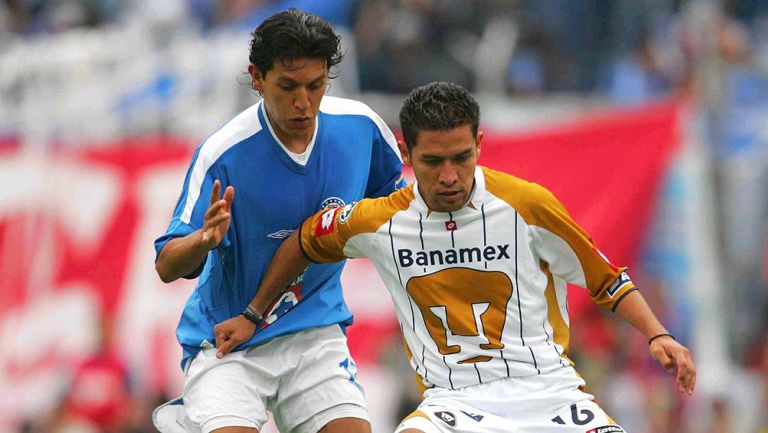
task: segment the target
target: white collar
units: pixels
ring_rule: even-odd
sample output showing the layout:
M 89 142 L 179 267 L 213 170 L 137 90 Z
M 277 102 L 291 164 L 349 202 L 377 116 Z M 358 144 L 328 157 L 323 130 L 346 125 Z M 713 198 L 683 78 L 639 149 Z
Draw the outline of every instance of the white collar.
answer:
M 306 166 L 314 146 L 319 128 L 319 112 L 315 119 L 315 128 L 311 139 L 305 151 L 301 153 L 297 153 L 290 150 L 279 138 L 276 134 L 272 126 L 266 110 L 263 98 L 259 105 L 266 123 L 266 124 L 271 135 L 278 144 L 294 162 L 302 166 Z

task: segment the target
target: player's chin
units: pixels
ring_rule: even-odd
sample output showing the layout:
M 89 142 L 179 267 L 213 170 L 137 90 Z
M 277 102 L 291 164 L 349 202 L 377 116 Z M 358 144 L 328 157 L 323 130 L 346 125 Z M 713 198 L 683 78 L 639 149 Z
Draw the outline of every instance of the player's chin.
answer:
M 454 212 L 459 210 L 462 208 L 463 202 L 445 201 L 441 201 L 443 202 L 439 202 L 439 209 L 436 209 L 437 211 L 442 212 Z

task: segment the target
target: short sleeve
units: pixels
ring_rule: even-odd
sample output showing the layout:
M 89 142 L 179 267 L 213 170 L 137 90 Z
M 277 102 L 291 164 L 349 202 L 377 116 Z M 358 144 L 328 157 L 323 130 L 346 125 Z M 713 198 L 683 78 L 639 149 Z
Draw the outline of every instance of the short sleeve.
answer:
M 532 229 L 534 250 L 549 266 L 549 271 L 568 282 L 587 288 L 593 301 L 602 306 L 614 310 L 624 295 L 635 288 L 624 267 L 617 267 L 609 261 L 586 231 L 574 222 L 562 204 L 547 190 L 542 187 L 537 187 L 535 202 L 532 212 L 534 218 Z
M 365 197 L 373 198 L 386 196 L 398 189 L 402 188 L 407 184 L 402 177 L 402 161 L 394 135 L 379 116 L 374 113 L 374 122 L 376 127 L 373 128 L 373 137 L 371 159 L 371 164 L 365 193 Z
M 210 198 L 214 181 L 218 179 L 222 184 L 222 191 L 227 187 L 227 178 L 218 173 L 218 167 L 214 164 L 206 168 L 200 158 L 201 146 L 194 154 L 190 167 L 187 172 L 181 193 L 174 209 L 170 223 L 166 232 L 155 240 L 154 244 L 157 258 L 164 247 L 170 240 L 188 235 L 203 227 L 205 215 L 210 203 Z M 205 263 L 204 261 L 196 271 L 184 278 L 196 278 L 202 270 Z M 229 246 L 230 241 L 227 233 L 218 248 L 225 248 Z

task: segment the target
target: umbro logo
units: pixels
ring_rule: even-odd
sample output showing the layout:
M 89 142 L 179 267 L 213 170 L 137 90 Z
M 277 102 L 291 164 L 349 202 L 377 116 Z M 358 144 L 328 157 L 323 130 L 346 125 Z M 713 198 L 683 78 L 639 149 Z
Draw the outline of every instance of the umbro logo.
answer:
M 283 239 L 288 237 L 296 230 L 279 230 L 279 231 L 272 233 L 268 234 L 267 236 L 268 238 L 277 239 Z

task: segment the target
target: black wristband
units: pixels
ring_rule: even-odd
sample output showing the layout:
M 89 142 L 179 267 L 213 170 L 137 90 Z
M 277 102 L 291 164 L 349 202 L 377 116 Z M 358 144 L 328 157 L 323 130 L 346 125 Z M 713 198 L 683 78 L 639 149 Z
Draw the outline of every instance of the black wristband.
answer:
M 666 333 L 662 333 L 651 337 L 648 341 L 649 346 L 654 340 L 660 337 L 667 336 L 673 339 L 674 340 L 676 340 L 674 336 L 672 334 Z
M 261 323 L 263 319 L 263 316 L 249 304 L 246 308 L 241 314 L 247 319 L 253 323 L 258 327 Z

